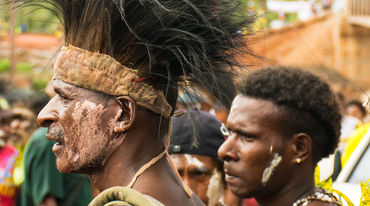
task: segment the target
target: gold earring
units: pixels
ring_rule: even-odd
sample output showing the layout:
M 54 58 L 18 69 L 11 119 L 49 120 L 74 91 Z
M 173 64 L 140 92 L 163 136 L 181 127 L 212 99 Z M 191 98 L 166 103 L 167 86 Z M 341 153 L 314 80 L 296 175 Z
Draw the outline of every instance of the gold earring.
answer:
M 300 164 L 302 160 L 300 159 L 302 158 L 297 158 L 296 161 L 297 164 Z

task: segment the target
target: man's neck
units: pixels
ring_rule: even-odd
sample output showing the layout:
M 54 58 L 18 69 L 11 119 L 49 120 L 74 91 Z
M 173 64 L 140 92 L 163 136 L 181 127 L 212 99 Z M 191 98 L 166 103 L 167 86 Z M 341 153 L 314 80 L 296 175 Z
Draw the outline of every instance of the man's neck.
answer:
M 313 194 L 315 190 L 315 185 L 313 179 L 313 177 L 308 177 L 304 178 L 300 177 L 295 181 L 291 181 L 291 184 L 286 185 L 277 192 L 269 194 L 265 196 L 255 197 L 256 201 L 257 201 L 259 206 L 280 206 L 293 205 L 294 202 L 298 199 L 300 199 L 309 195 Z
M 164 150 L 164 146 L 159 143 L 155 137 L 141 136 L 140 134 L 133 136 L 128 135 L 120 146 L 116 150 L 108 159 L 101 170 L 92 172 L 93 173 L 88 174 L 92 186 L 97 193 L 99 193 L 108 188 L 115 186 L 127 186 L 140 168 L 152 159 L 158 155 Z

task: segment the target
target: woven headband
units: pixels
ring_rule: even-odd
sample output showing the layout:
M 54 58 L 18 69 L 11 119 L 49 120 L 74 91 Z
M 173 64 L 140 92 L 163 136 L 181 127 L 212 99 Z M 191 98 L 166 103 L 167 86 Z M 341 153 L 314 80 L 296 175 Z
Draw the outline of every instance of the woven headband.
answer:
M 63 46 L 54 66 L 54 75 L 53 79 L 58 79 L 69 84 L 115 96 L 129 96 L 135 100 L 137 104 L 165 117 L 170 117 L 172 108 L 171 107 L 166 100 L 162 91 L 154 89 L 153 87 L 141 81 L 136 70 L 125 67 L 109 55 L 94 53 L 69 45 L 70 46 Z

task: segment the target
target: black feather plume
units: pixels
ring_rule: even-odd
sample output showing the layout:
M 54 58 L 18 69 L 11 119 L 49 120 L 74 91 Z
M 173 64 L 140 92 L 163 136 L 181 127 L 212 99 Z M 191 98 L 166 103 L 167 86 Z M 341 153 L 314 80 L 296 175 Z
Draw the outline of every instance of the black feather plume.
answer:
M 235 92 L 233 81 L 233 67 L 239 65 L 235 57 L 241 52 L 248 52 L 244 37 L 240 32 L 243 27 L 247 27 L 253 22 L 253 18 L 240 11 L 240 2 L 233 0 L 13 0 L 18 6 L 25 6 L 38 4 L 51 10 L 63 21 L 65 32 L 65 45 L 70 44 L 90 51 L 108 54 L 124 65 L 137 70 L 142 77 L 146 77 L 146 82 L 164 91 L 167 99 L 172 106 L 176 104 L 177 92 L 180 85 L 190 85 L 203 88 L 218 101 L 229 107 Z

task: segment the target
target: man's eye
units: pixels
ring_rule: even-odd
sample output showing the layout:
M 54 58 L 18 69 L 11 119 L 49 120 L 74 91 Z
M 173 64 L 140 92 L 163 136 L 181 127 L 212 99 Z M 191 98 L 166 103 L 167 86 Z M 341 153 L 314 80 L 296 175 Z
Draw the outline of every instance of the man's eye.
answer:
M 251 135 L 243 132 L 236 131 L 238 132 L 236 132 L 238 136 L 246 139 L 251 139 L 255 138 Z
M 66 102 L 70 99 L 61 94 L 59 94 L 57 95 L 61 98 L 63 102 Z
M 209 174 L 209 172 L 198 170 L 194 170 L 196 171 L 192 171 L 192 175 L 194 176 L 201 177 L 205 176 Z

